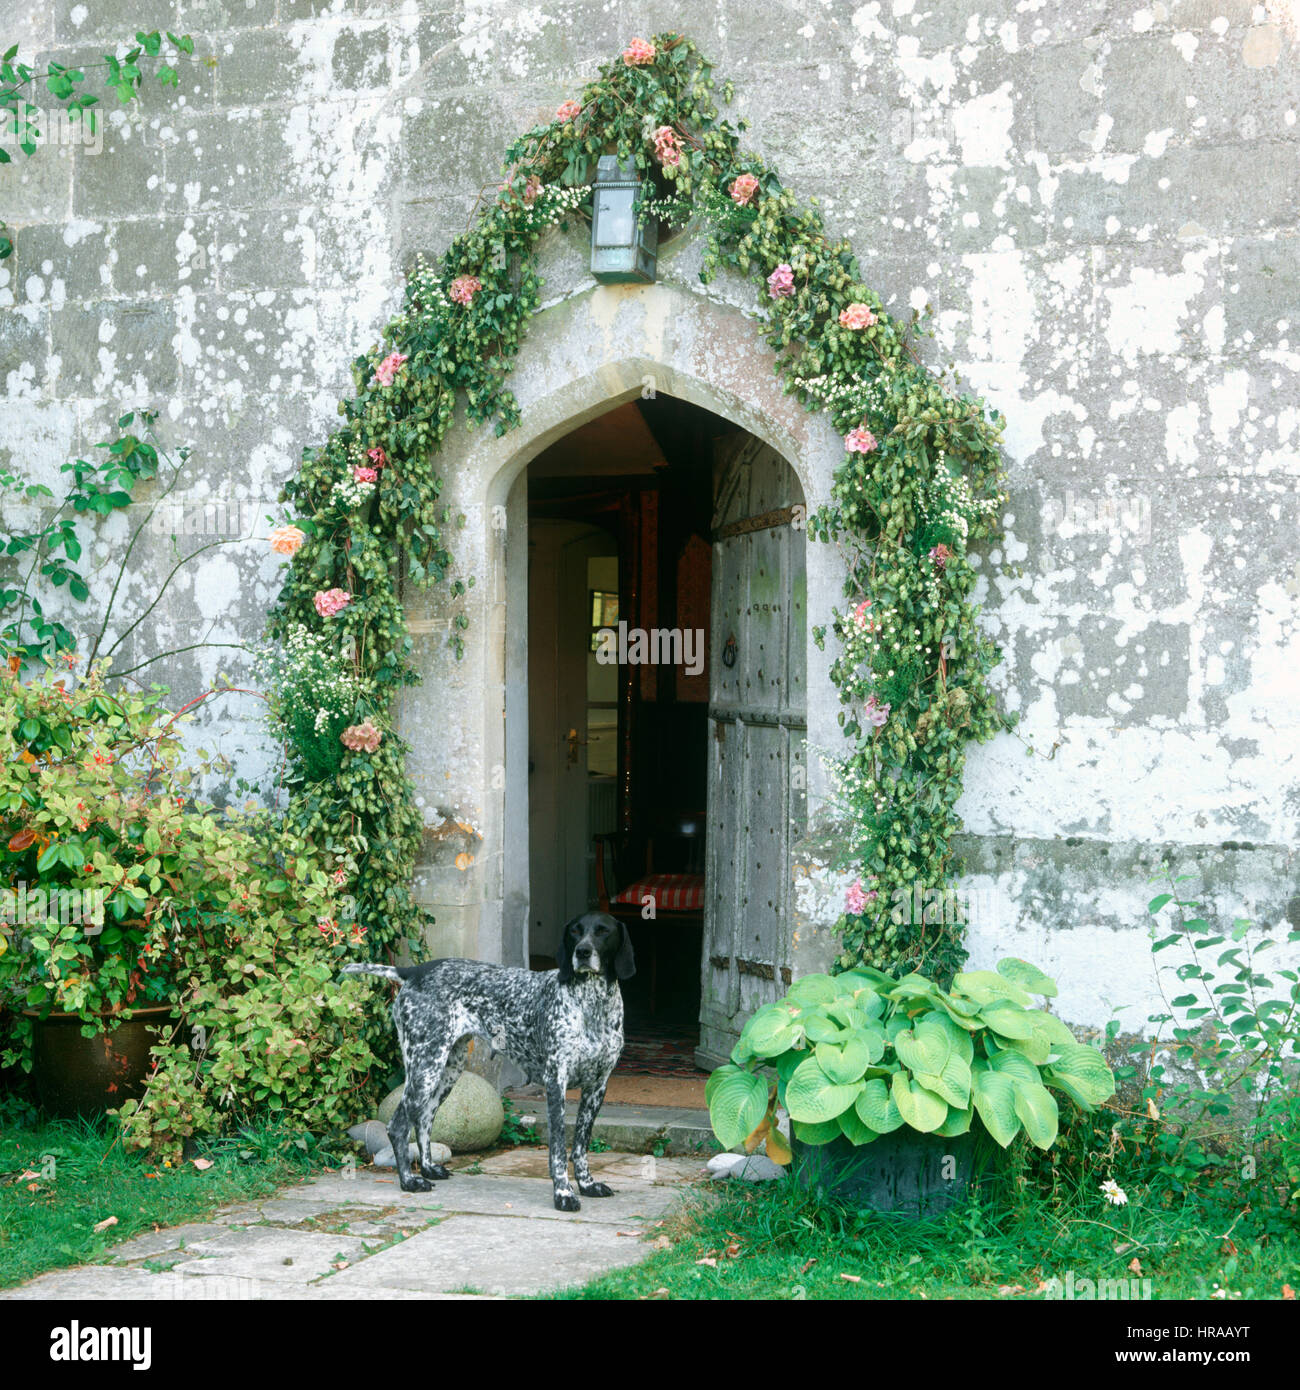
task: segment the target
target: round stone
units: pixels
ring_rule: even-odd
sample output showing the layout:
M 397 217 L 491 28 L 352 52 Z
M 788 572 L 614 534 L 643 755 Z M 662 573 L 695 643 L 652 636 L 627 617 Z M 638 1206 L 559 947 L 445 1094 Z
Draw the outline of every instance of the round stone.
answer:
M 491 1146 L 500 1135 L 505 1123 L 504 1109 L 495 1087 L 482 1077 L 466 1070 L 458 1079 L 436 1114 L 432 1127 L 432 1139 L 449 1147 L 453 1153 L 473 1152 Z M 378 1113 L 380 1122 L 387 1126 L 401 1100 L 403 1089 L 398 1087 L 383 1100 Z

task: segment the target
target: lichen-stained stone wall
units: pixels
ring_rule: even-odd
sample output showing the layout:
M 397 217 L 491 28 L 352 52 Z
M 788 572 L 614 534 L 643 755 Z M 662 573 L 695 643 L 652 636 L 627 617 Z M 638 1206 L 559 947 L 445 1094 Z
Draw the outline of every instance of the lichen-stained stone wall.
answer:
M 1007 947 L 1061 973 L 1066 1015 L 1099 1023 L 1148 971 L 1140 916 L 1161 857 L 1207 872 L 1216 905 L 1275 925 L 1300 920 L 1293 849 L 1300 812 L 1296 653 L 1300 312 L 1300 20 L 1295 0 L 1129 0 L 652 1 L 494 0 L 4 0 L 0 40 L 66 63 L 89 60 L 140 28 L 192 33 L 199 61 L 183 66 L 179 92 L 150 88 L 136 109 L 111 114 L 100 149 L 49 146 L 0 170 L 0 216 L 16 230 L 17 254 L 0 267 L 0 461 L 55 486 L 60 463 L 90 451 L 125 405 L 154 404 L 168 439 L 196 446 L 184 499 L 196 541 L 263 519 L 303 448 L 328 431 L 355 352 L 369 345 L 398 300 L 402 267 L 462 228 L 511 135 L 545 115 L 632 36 L 673 27 L 694 36 L 738 86 L 733 111 L 795 189 L 818 197 L 896 313 L 933 305 L 935 338 L 921 347 L 936 366 L 951 362 L 1005 415 L 1012 494 L 1006 543 L 990 556 L 985 619 L 1007 654 L 996 678 L 1022 727 L 971 756 L 963 805 L 980 963 Z M 425 816 L 434 830 L 420 891 L 449 924 L 439 948 L 502 951 L 505 848 L 485 780 L 503 614 L 485 599 L 464 672 L 446 677 L 436 718 L 411 693 L 401 715 L 418 737 Z M 218 547 L 182 576 L 127 651 L 129 660 L 196 641 L 254 642 L 279 581 L 264 542 Z M 563 368 L 562 327 L 606 314 L 573 235 L 549 246 L 551 372 Z M 203 709 L 200 731 L 255 779 L 274 772 L 253 699 L 231 694 Z M 240 652 L 215 646 L 150 669 L 184 698 L 248 665 Z M 500 548 L 473 510 L 455 544 L 488 596 L 506 593 Z M 171 543 L 150 535 L 124 585 L 126 615 L 153 601 Z M 809 961 L 822 952 L 835 889 L 815 871 L 800 891 Z M 457 883 L 441 864 L 466 847 L 441 831 L 453 809 L 497 844 Z M 664 258 L 669 289 L 724 305 L 734 288 L 697 286 L 690 244 Z M 631 330 L 609 344 L 610 361 L 663 360 Z M 422 613 L 421 658 L 435 659 L 445 618 L 436 603 Z M 453 495 L 495 500 L 493 477 L 449 477 Z M 515 467 L 500 448 L 456 453 L 469 470 Z M 127 519 L 106 525 L 94 565 L 121 551 Z M 781 413 L 770 400 L 751 399 L 754 420 Z

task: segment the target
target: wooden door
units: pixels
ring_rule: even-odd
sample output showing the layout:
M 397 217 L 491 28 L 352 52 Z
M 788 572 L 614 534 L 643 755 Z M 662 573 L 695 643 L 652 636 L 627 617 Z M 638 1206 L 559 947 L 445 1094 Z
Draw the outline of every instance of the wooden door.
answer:
M 803 496 L 794 472 L 777 452 L 751 436 L 732 436 L 717 445 L 711 612 L 708 801 L 700 1063 L 710 1067 L 727 1058 L 747 1017 L 785 990 L 791 961 L 792 847 L 806 819 L 806 622 L 805 529 L 801 524 Z

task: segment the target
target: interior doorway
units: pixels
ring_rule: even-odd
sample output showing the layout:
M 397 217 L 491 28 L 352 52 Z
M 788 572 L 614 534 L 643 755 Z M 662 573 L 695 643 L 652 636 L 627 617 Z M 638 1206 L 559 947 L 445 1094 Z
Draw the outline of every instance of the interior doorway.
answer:
M 626 986 L 624 1071 L 695 1077 L 726 1058 L 744 1019 L 789 980 L 791 845 L 802 825 L 805 649 L 802 496 L 792 469 L 778 453 L 729 420 L 661 394 L 619 405 L 552 444 L 528 466 L 528 690 L 529 958 L 534 968 L 551 968 L 564 922 L 593 906 L 606 907 L 629 926 L 639 971 Z

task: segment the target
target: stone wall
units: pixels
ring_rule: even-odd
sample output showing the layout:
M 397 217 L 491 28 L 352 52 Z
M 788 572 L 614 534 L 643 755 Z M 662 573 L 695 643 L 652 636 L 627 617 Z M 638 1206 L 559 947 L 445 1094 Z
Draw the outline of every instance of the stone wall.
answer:
M 547 3 L 301 0 L 7 0 L 0 39 L 63 62 L 90 61 L 116 40 L 155 25 L 193 34 L 199 61 L 183 66 L 179 92 L 150 89 L 136 110 L 113 112 L 99 149 L 48 146 L 0 171 L 0 216 L 16 230 L 17 255 L 0 266 L 0 461 L 55 486 L 60 463 L 90 451 L 125 405 L 156 405 L 166 438 L 196 445 L 184 502 L 207 540 L 266 514 L 304 446 L 324 438 L 356 352 L 371 344 L 398 300 L 402 267 L 462 228 L 511 135 L 549 113 L 632 36 L 673 27 L 693 35 L 731 77 L 751 141 L 799 192 L 816 194 L 896 313 L 933 305 L 932 363 L 952 363 L 1007 416 L 1012 495 L 1006 544 L 992 554 L 984 617 L 1007 654 L 996 678 L 1022 728 L 971 756 L 964 801 L 980 963 L 1008 946 L 1068 978 L 1065 1013 L 1098 1023 L 1149 973 L 1139 924 L 1160 861 L 1205 870 L 1222 911 L 1300 923 L 1293 848 L 1300 809 L 1295 661 L 1300 282 L 1297 12 L 1294 0 L 1180 0 L 1145 6 L 1113 0 L 894 0 L 888 3 Z M 132 651 L 255 640 L 279 581 L 262 542 L 218 547 L 180 578 Z M 486 647 L 446 681 L 474 735 L 420 751 L 429 824 L 473 791 L 483 737 Z M 204 716 L 203 733 L 256 780 L 273 766 L 252 699 L 229 695 Z M 613 316 L 581 270 L 581 242 L 557 236 L 547 253 L 553 319 Z M 239 652 L 213 647 L 150 670 L 185 698 L 247 664 Z M 447 943 L 475 948 L 477 903 L 503 899 L 503 871 L 486 857 L 483 876 L 458 886 L 464 915 Z M 170 547 L 159 535 L 129 574 L 125 612 L 151 602 Z M 722 305 L 731 289 L 700 290 L 687 246 L 664 260 L 668 285 Z M 490 537 L 466 529 L 461 563 L 498 590 Z M 95 565 L 120 552 L 126 517 L 105 526 Z M 643 342 L 618 340 L 610 361 L 657 357 Z M 829 909 L 810 882 L 808 938 Z M 439 905 L 452 892 L 433 869 L 424 896 Z M 424 641 L 442 645 L 436 611 Z M 402 716 L 419 724 L 418 692 Z M 458 809 L 487 820 L 485 801 Z

